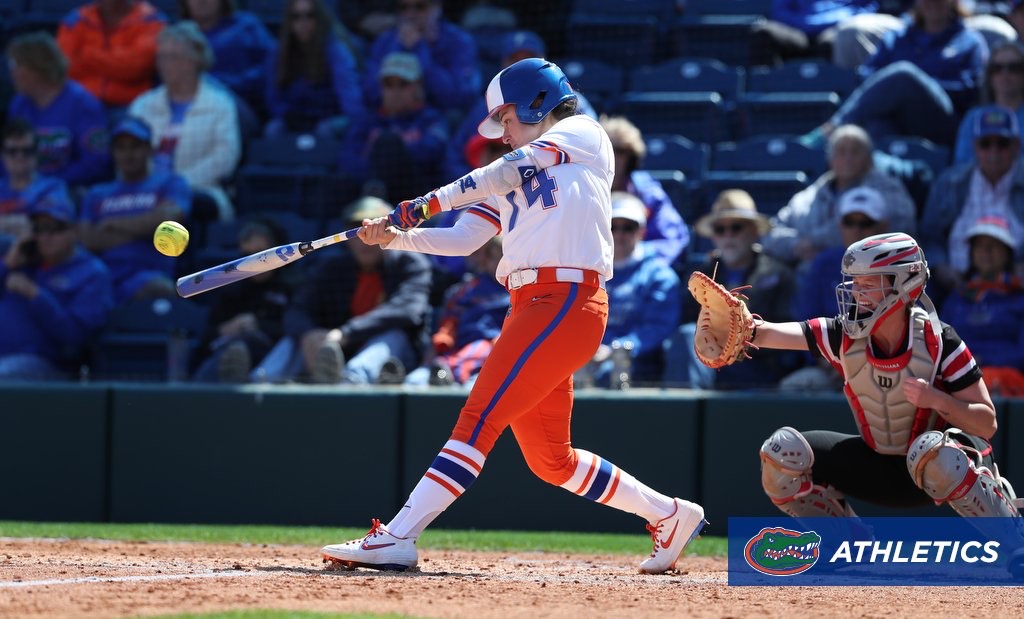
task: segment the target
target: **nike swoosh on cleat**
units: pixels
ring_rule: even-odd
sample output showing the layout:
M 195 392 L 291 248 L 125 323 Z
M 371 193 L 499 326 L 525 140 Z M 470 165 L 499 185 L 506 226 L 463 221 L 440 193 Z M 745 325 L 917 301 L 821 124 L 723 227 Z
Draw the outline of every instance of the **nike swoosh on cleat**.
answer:
M 673 529 L 667 539 L 663 540 L 659 540 L 660 545 L 661 543 L 662 548 L 666 549 L 670 546 L 675 535 L 678 527 L 679 521 L 677 520 Z
M 393 546 L 396 544 L 394 543 L 372 544 L 368 544 L 364 542 L 360 547 L 364 550 L 373 550 Z

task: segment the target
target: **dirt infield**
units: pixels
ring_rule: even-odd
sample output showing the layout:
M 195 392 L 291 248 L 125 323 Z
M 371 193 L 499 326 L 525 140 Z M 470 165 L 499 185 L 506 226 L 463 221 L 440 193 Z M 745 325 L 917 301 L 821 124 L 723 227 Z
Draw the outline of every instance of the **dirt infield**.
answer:
M 664 617 L 885 617 L 936 617 L 969 615 L 995 617 L 1024 616 L 1024 590 L 997 588 L 728 588 L 725 559 L 684 558 L 678 572 L 660 577 L 637 574 L 635 557 L 530 553 L 477 553 L 422 550 L 420 570 L 406 574 L 324 571 L 315 547 L 303 546 L 130 542 L 94 540 L 2 539 L 0 543 L 0 617 L 67 617 L 102 618 L 262 608 L 348 612 L 402 613 L 418 617 Z

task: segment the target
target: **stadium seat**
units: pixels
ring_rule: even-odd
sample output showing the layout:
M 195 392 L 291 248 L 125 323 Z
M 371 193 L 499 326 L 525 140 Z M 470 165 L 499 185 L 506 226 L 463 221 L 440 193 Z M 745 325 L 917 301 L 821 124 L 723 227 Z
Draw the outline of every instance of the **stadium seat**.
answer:
M 716 92 L 726 101 L 731 101 L 736 99 L 740 90 L 744 72 L 742 68 L 732 67 L 713 59 L 693 59 L 684 58 L 670 60 L 654 66 L 640 66 L 628 76 L 629 90 L 636 92 Z
M 243 8 L 248 11 L 254 14 L 270 28 L 272 32 L 276 32 L 283 20 L 284 7 L 285 3 L 281 0 L 243 0 Z
M 758 67 L 750 70 L 747 75 L 746 92 L 836 92 L 842 100 L 855 89 L 861 80 L 853 70 L 843 68 L 826 61 L 820 61 L 801 61 L 789 62 L 778 68 Z
M 607 106 L 624 88 L 625 71 L 621 68 L 596 59 L 584 58 L 568 58 L 558 61 L 558 66 L 562 68 L 573 88 L 579 90 L 596 108 L 601 109 Z
M 105 380 L 136 380 L 163 381 L 169 377 L 171 357 L 182 354 L 191 356 L 206 325 L 207 308 L 192 300 L 176 298 L 136 300 L 117 307 L 110 314 L 106 327 L 92 347 L 90 375 Z M 180 344 L 181 349 L 173 349 Z
M 768 136 L 761 136 L 734 143 L 720 143 L 716 145 L 713 160 L 713 169 L 721 171 L 802 171 L 812 178 L 816 178 L 828 168 L 826 156 L 824 150 L 811 148 L 790 137 Z
M 705 144 L 698 144 L 680 135 L 653 134 L 645 136 L 647 152 L 642 165 L 644 169 L 653 170 L 677 170 L 684 173 L 688 183 L 699 182 L 706 174 L 709 164 L 709 147 Z
M 951 153 L 949 148 L 932 142 L 923 138 L 911 136 L 889 136 L 882 139 L 876 147 L 884 152 L 904 160 L 920 160 L 925 162 L 932 170 L 936 179 L 950 164 Z
M 608 15 L 615 16 L 629 15 L 634 16 L 651 16 L 660 19 L 665 19 L 672 16 L 676 9 L 676 0 L 574 0 L 572 14 Z
M 704 206 L 706 210 L 721 191 L 734 188 L 746 190 L 753 198 L 760 213 L 771 216 L 788 203 L 792 196 L 807 186 L 810 181 L 807 175 L 800 171 L 710 171 L 703 183 Z
M 644 169 L 650 176 L 659 182 L 675 208 L 686 222 L 692 223 L 700 204 L 699 195 L 699 184 L 689 182 L 685 174 L 678 170 L 672 170 Z
M 713 92 L 626 92 L 615 105 L 615 111 L 629 119 L 645 134 L 669 133 L 682 135 L 694 141 L 704 143 L 712 143 L 728 138 L 728 126 L 725 105 L 721 96 Z
M 179 4 L 178 0 L 147 0 L 172 21 L 176 21 L 180 17 L 179 10 Z
M 803 93 L 774 92 L 770 93 L 747 93 L 741 96 L 736 106 L 737 132 L 738 136 L 801 134 L 811 131 L 829 119 L 839 107 L 840 99 L 836 93 L 807 92 Z
M 19 32 L 41 29 L 55 33 L 60 22 L 67 14 L 77 9 L 84 4 L 83 0 L 23 0 L 23 11 L 20 16 L 16 17 L 16 27 Z
M 694 18 L 685 13 L 683 18 L 674 21 L 668 28 L 669 54 L 674 57 L 690 57 L 713 58 L 732 66 L 746 66 L 750 65 L 753 42 L 750 26 L 761 17 L 744 15 L 714 15 Z M 725 6 L 733 0 L 723 0 L 719 3 Z
M 766 16 L 770 15 L 772 8 L 772 0 L 687 0 L 685 7 L 686 14 L 699 16 L 716 15 L 757 15 Z
M 254 139 L 249 146 L 245 163 L 237 174 L 238 199 L 236 207 L 239 213 L 259 211 L 292 211 L 313 219 L 331 216 L 339 203 L 343 203 L 343 189 L 336 180 L 340 146 L 337 141 L 306 135 L 287 135 L 283 137 Z
M 655 17 L 633 16 L 607 16 L 586 13 L 571 15 L 566 26 L 567 47 L 567 55 L 575 57 L 590 57 L 620 66 L 631 66 L 639 64 L 649 64 L 657 58 L 658 45 L 659 20 Z

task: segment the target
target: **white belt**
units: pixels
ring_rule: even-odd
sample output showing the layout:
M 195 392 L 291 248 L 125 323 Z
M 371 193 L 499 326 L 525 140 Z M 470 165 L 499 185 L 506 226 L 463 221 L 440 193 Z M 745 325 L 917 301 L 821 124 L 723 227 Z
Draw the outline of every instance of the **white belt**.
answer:
M 543 268 L 524 269 L 512 272 L 507 276 L 506 287 L 510 290 L 514 290 L 529 284 L 561 282 L 586 284 L 605 288 L 605 278 L 594 271 L 575 268 L 551 267 L 541 267 Z

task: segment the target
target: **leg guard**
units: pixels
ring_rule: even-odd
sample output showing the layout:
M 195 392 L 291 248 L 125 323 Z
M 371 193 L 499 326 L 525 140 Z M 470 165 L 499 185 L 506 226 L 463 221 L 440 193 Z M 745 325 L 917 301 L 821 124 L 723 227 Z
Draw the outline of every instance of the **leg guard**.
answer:
M 994 464 L 991 470 L 982 464 L 982 454 L 973 448 L 958 443 L 949 436 L 961 433 L 959 429 L 951 428 L 944 432 L 934 431 L 925 432 L 915 439 L 907 453 L 907 464 L 908 470 L 916 485 L 926 492 L 938 504 L 948 503 L 960 516 L 1018 517 L 1013 490 L 1009 483 L 1000 477 Z
M 834 517 L 855 515 L 847 505 L 841 493 L 832 488 L 814 484 L 811 475 L 814 460 L 813 451 L 805 438 L 796 430 L 790 427 L 782 427 L 765 441 L 760 450 L 760 457 L 762 465 L 762 484 L 767 495 L 780 510 L 793 517 Z

